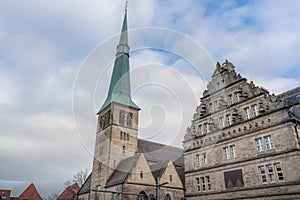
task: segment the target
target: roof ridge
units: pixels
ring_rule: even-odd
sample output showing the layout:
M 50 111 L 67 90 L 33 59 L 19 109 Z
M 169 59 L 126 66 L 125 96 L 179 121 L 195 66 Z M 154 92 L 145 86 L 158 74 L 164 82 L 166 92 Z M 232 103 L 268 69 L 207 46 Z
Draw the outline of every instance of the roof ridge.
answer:
M 143 141 L 155 144 L 159 145 L 164 146 L 170 147 L 178 149 L 183 150 L 183 148 L 177 147 L 172 145 L 161 143 L 154 141 L 156 142 L 153 141 L 141 139 L 138 139 L 138 141 Z

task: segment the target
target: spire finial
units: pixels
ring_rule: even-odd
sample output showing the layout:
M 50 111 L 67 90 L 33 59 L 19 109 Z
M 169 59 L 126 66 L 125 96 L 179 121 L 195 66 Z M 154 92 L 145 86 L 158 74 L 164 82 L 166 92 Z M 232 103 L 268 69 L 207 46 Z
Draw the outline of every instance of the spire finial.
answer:
M 127 12 L 128 6 L 128 0 L 127 0 L 125 4 L 125 12 Z

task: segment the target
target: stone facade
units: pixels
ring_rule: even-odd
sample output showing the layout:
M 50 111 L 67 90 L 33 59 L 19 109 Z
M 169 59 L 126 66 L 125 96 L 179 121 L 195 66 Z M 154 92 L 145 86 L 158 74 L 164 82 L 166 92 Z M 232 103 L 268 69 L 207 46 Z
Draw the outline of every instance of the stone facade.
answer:
M 271 94 L 264 88 L 255 86 L 253 82 L 249 82 L 239 74 L 235 73 L 235 68 L 232 63 L 226 61 L 222 66 L 218 63 L 211 80 L 203 94 L 200 105 L 196 109 L 191 125 L 187 130 L 184 141 L 184 147 L 186 199 L 300 199 L 300 169 L 299 122 L 291 118 L 289 106 L 278 96 Z

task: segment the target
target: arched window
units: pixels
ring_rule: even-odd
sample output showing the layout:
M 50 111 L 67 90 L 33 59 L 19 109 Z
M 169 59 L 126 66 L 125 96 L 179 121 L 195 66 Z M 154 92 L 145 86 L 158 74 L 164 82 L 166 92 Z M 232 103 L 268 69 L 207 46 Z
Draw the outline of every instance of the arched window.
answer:
M 148 198 L 147 194 L 143 191 L 142 191 L 139 193 L 139 197 L 138 195 L 137 200 L 148 200 Z
M 165 196 L 164 200 L 171 200 L 171 196 L 168 192 Z

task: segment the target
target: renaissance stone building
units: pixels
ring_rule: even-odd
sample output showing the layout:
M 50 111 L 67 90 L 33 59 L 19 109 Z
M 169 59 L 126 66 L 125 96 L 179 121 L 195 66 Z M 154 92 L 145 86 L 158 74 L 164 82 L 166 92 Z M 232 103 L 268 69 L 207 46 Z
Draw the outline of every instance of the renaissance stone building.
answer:
M 186 199 L 295 199 L 300 199 L 300 143 L 299 136 L 300 130 L 299 126 L 300 116 L 299 108 L 300 87 L 279 95 L 270 94 L 266 89 L 257 86 L 252 82 L 247 82 L 247 79 L 236 73 L 234 65 L 227 61 L 221 65 L 218 63 L 210 81 L 201 98 L 201 103 L 197 108 L 190 126 L 187 130 L 184 141 L 185 181 Z
M 129 53 L 127 29 L 127 12 L 126 10 L 107 97 L 98 114 L 98 119 L 93 166 L 92 172 L 75 197 L 82 200 L 133 199 L 155 199 L 159 197 L 166 200 L 175 199 L 270 199 L 300 199 L 300 144 L 299 135 L 300 109 L 299 105 L 300 87 L 279 95 L 270 94 L 267 90 L 254 84 L 236 73 L 234 65 L 228 61 L 221 65 L 218 63 L 210 81 L 200 100 L 200 104 L 197 108 L 183 141 L 184 149 L 179 148 L 144 140 L 138 138 L 139 106 L 131 99 Z

